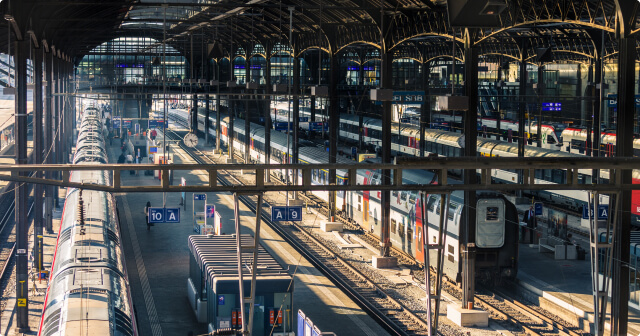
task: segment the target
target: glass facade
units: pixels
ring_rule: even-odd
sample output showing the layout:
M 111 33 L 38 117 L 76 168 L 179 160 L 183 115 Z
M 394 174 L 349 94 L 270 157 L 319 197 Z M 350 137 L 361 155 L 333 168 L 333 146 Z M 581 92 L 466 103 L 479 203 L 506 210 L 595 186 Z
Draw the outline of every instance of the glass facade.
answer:
M 92 86 L 107 86 L 117 84 L 144 84 L 161 79 L 163 68 L 163 44 L 154 39 L 143 37 L 121 37 L 102 44 L 94 49 L 81 60 L 78 69 L 78 74 L 81 88 Z M 168 79 L 184 79 L 187 66 L 185 58 L 171 46 L 167 45 L 165 51 L 166 56 L 164 62 Z

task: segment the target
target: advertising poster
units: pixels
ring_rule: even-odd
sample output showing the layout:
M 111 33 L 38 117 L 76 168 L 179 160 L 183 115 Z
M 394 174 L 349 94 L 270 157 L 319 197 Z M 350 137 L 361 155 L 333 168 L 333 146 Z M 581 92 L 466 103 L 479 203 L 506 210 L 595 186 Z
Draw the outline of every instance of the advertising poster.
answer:
M 556 211 L 552 209 L 548 209 L 548 228 L 547 235 L 552 236 L 558 237 L 562 239 L 566 239 L 567 235 L 567 223 L 568 217 L 567 213 Z

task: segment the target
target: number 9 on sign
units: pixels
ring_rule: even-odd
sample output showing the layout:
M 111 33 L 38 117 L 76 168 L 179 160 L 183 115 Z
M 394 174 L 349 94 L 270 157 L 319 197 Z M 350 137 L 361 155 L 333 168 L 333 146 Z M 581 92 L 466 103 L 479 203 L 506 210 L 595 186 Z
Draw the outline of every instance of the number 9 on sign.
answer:
M 302 219 L 302 206 L 289 206 L 288 208 L 287 206 L 288 216 L 288 220 L 291 221 L 301 221 Z

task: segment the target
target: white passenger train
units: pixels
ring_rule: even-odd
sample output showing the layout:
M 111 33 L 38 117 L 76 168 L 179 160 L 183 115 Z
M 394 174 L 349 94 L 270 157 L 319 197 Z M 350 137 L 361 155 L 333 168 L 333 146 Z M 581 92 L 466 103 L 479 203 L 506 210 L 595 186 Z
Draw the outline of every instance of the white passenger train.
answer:
M 518 215 L 515 206 L 500 195 L 486 194 L 480 197 L 477 204 L 479 230 L 476 236 L 478 247 L 476 269 L 479 276 L 485 279 L 498 281 L 502 278 L 512 278 L 516 276 L 518 257 Z M 390 237 L 393 245 L 419 262 L 424 262 L 423 238 L 432 243 L 437 235 L 437 226 L 440 216 L 440 195 L 430 195 L 426 200 L 428 224 L 422 221 L 422 207 L 417 191 L 398 191 L 392 193 Z M 381 214 L 380 193 L 376 191 L 340 191 L 336 197 L 336 206 L 349 218 L 359 225 L 364 230 L 371 232 L 379 238 L 381 234 Z M 447 219 L 449 223 L 447 232 L 446 253 L 444 268 L 446 274 L 450 279 L 459 280 L 461 275 L 461 265 L 459 258 L 459 239 L 461 227 L 460 222 L 464 213 L 462 192 L 455 192 L 448 204 Z M 250 156 L 252 161 L 265 163 L 265 131 L 262 126 L 252 123 L 250 137 Z M 271 163 L 277 164 L 289 161 L 291 151 L 287 152 L 287 134 L 275 131 L 271 131 Z M 300 163 L 327 163 L 329 154 L 324 148 L 319 148 L 312 144 L 298 143 Z M 422 170 L 403 172 L 403 183 L 408 184 L 427 183 L 434 180 L 434 173 Z M 244 154 L 244 120 L 237 118 L 234 121 L 234 150 L 238 153 Z M 380 184 L 380 171 L 368 170 L 363 163 L 363 169 L 359 169 L 356 178 L 358 184 Z M 312 170 L 311 182 L 316 185 L 327 185 L 329 181 L 329 172 L 325 170 Z M 221 141 L 226 144 L 229 136 L 228 116 L 221 114 Z M 347 184 L 350 178 L 346 170 L 337 170 L 337 184 Z M 325 191 L 313 191 L 313 194 L 327 202 L 329 201 L 329 193 Z M 216 119 L 212 116 L 210 134 L 215 137 Z M 286 179 L 287 170 L 278 170 L 274 173 L 282 179 Z M 181 123 L 185 122 L 185 116 L 175 115 L 170 116 Z M 337 163 L 353 163 L 353 161 L 338 156 Z M 298 180 L 301 184 L 302 176 L 298 174 Z M 293 140 L 289 137 L 289 149 Z M 430 255 L 435 259 L 435 252 Z
M 39 336 L 84 335 L 103 335 L 126 336 L 138 335 L 136 322 L 120 236 L 120 230 L 115 199 L 110 193 L 98 191 L 85 190 L 70 188 L 67 193 L 48 287 L 38 334 Z M 73 163 L 78 165 L 107 163 L 107 157 L 104 139 L 99 131 L 103 127 L 100 115 L 89 108 L 84 113 L 80 125 Z M 70 181 L 79 183 L 107 185 L 111 184 L 111 178 L 107 171 L 72 171 Z

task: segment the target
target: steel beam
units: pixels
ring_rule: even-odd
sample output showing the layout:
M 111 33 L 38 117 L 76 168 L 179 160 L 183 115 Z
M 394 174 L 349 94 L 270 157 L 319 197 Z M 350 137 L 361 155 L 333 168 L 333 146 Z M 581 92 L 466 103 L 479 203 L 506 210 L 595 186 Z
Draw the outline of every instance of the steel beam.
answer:
M 297 96 L 300 92 L 300 63 L 301 59 L 298 57 L 293 57 L 293 75 L 292 94 L 294 95 L 293 102 L 293 138 L 292 155 L 293 163 L 295 164 L 299 162 L 299 149 L 298 145 L 299 139 L 299 120 L 300 116 L 299 109 L 299 99 Z M 293 170 L 293 185 L 297 184 L 298 176 L 297 170 Z M 297 192 L 292 194 L 292 199 L 297 200 L 298 198 Z M 293 55 L 297 54 L 297 50 L 294 49 Z
M 430 67 L 429 62 L 424 62 L 422 65 L 422 86 L 425 93 L 422 106 L 421 105 L 420 124 L 419 128 L 420 136 L 419 144 L 420 150 L 420 157 L 424 157 L 426 148 L 425 131 L 429 124 L 430 120 L 430 112 L 431 114 L 430 106 L 429 83 L 429 79 Z
M 191 132 L 192 132 L 197 135 L 198 131 L 198 127 L 197 129 L 198 124 L 197 120 L 198 112 L 198 95 L 193 93 L 192 98 L 192 110 L 190 116 L 190 126 Z
M 524 157 L 525 147 L 527 141 L 525 133 L 525 123 L 526 101 L 526 83 L 527 79 L 526 64 L 526 53 L 528 46 L 528 40 L 523 38 L 521 44 L 520 74 L 519 83 L 519 103 L 518 120 L 519 124 L 518 131 L 518 157 Z M 518 182 L 523 184 L 523 171 L 518 171 Z M 518 196 L 523 196 L 520 192 Z
M 33 158 L 34 164 L 43 164 L 43 149 L 44 145 L 43 132 L 43 92 L 42 88 L 43 68 L 43 48 L 33 48 L 34 62 L 34 82 L 35 86 L 33 98 L 34 99 L 33 106 L 34 111 L 33 124 L 33 131 L 34 153 Z M 35 207 L 34 216 L 34 250 L 35 264 L 38 271 L 42 270 L 42 256 L 43 250 L 42 246 L 43 230 L 43 185 L 36 184 L 34 190 L 34 203 Z M 35 177 L 43 178 L 42 171 L 37 171 Z
M 245 104 L 244 115 L 243 117 L 245 121 L 244 130 L 244 135 L 251 135 L 251 123 L 250 100 L 250 95 L 244 95 Z M 251 82 L 250 61 L 248 57 L 245 57 L 245 91 L 247 94 L 251 90 L 246 87 L 246 84 Z M 251 140 L 250 136 L 245 136 L 244 143 L 244 162 L 248 164 L 250 161 L 250 144 Z
M 29 308 L 28 295 L 29 291 L 28 266 L 28 237 L 29 225 L 27 215 L 27 205 L 28 189 L 25 183 L 17 183 L 15 187 L 15 212 L 16 234 L 16 324 L 18 333 L 24 333 L 29 331 Z M 28 123 L 27 116 L 27 62 L 29 41 L 14 41 L 15 77 L 16 90 L 15 99 L 15 143 L 14 148 L 16 165 L 27 165 L 27 127 Z M 27 171 L 20 171 L 18 175 L 27 177 Z
M 53 85 L 53 93 L 55 94 L 53 102 L 53 125 L 54 131 L 51 144 L 53 149 L 51 154 L 52 158 L 52 163 L 60 164 L 60 143 L 59 136 L 61 128 L 60 117 L 60 101 L 63 97 L 57 94 L 61 93 L 59 77 L 60 77 L 59 60 L 55 52 L 52 55 L 52 71 L 53 75 L 52 79 Z M 53 191 L 53 197 L 54 205 L 57 209 L 60 207 L 59 200 L 59 188 L 55 187 Z M 53 172 L 54 178 L 59 179 L 60 177 L 59 172 Z

